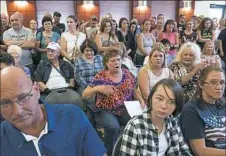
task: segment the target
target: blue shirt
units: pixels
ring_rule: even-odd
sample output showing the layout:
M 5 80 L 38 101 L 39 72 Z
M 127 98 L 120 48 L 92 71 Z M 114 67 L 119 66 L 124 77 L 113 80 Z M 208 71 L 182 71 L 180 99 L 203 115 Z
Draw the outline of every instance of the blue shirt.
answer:
M 102 156 L 106 151 L 104 145 L 97 134 L 87 118 L 83 112 L 77 106 L 71 105 L 54 105 L 44 104 L 47 116 L 48 128 L 48 132 L 46 135 L 42 136 L 39 142 L 39 147 L 41 152 L 43 156 L 91 156 Z M 1 143 L 0 141 L 1 149 L 1 156 L 38 156 L 34 145 L 32 141 L 27 142 L 21 132 L 8 122 L 4 121 L 1 125 Z
M 221 149 L 226 149 L 226 138 L 225 134 L 226 130 L 226 112 L 225 105 L 221 104 L 208 104 L 206 103 L 201 99 L 197 97 L 193 97 L 184 107 L 182 112 L 180 116 L 180 119 L 181 129 L 184 136 L 187 141 L 197 139 L 205 139 L 205 143 L 206 147 L 216 148 Z

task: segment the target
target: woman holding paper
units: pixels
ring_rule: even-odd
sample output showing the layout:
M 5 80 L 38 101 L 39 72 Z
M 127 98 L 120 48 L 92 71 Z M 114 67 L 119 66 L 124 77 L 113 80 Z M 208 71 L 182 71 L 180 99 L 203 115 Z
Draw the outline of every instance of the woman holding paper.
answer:
M 104 140 L 108 155 L 111 155 L 112 150 L 115 143 L 117 139 L 120 125 L 124 125 L 129 121 L 130 117 L 128 114 L 124 105 L 124 101 L 132 101 L 134 97 L 140 102 L 142 107 L 145 107 L 144 102 L 141 96 L 140 96 L 135 88 L 136 82 L 134 77 L 130 71 L 121 67 L 121 55 L 119 50 L 109 48 L 105 52 L 104 59 L 103 57 L 105 69 L 97 74 L 87 88 L 83 91 L 83 98 L 88 99 L 95 95 L 96 95 L 96 100 L 95 105 L 98 111 L 95 115 L 95 117 L 97 124 L 104 128 L 104 136 L 105 134 Z
M 159 42 L 156 42 L 154 46 L 151 53 L 150 52 L 148 63 L 144 66 L 143 66 L 138 74 L 138 82 L 139 90 L 144 100 L 146 101 L 148 100 L 148 96 L 150 92 L 150 91 L 156 83 L 162 79 L 167 78 L 174 79 L 173 73 L 172 72 L 169 68 L 165 68 L 165 48 L 163 44 Z
M 170 79 L 162 79 L 153 87 L 149 95 L 148 100 L 148 109 L 145 110 L 142 115 L 137 116 L 130 120 L 126 126 L 123 134 L 120 152 L 120 156 L 126 156 L 128 155 L 133 156 L 142 155 L 161 156 L 163 155 L 192 156 L 186 143 L 185 142 L 179 126 L 178 121 L 177 115 L 181 112 L 183 104 L 183 89 L 177 81 Z

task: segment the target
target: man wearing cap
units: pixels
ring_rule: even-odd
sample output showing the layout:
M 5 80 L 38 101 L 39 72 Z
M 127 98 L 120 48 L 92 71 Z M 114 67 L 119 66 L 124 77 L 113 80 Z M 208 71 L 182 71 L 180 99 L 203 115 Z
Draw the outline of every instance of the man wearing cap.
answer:
M 31 79 L 27 76 L 21 68 L 15 67 L 8 67 L 1 70 L 0 75 L 1 80 L 0 83 L 0 106 L 1 114 L 5 120 L 5 121 L 1 123 L 1 143 L 0 150 L 2 156 L 80 156 L 103 156 L 106 151 L 104 145 L 87 118 L 81 109 L 74 105 L 70 104 L 62 104 L 50 105 L 43 101 L 39 100 L 40 96 L 39 89 L 36 82 L 32 83 Z
M 54 42 L 50 42 L 47 47 L 47 56 L 48 60 L 44 61 L 41 61 L 37 67 L 35 74 L 35 81 L 37 81 L 39 87 L 43 93 L 42 97 L 44 98 L 54 90 L 56 89 L 63 88 L 69 88 L 73 89 L 74 87 L 74 72 L 72 66 L 67 62 L 62 59 L 59 58 L 60 54 L 61 48 L 58 43 Z
M 57 26 L 53 25 L 52 31 L 53 31 L 59 34 L 60 36 L 62 32 Z M 52 15 L 48 12 L 46 12 L 43 17 L 43 18 L 46 17 L 51 17 L 49 18 L 53 19 Z M 40 27 L 37 31 L 37 35 L 39 32 L 43 32 L 44 31 L 44 27 Z
M 98 30 L 97 31 L 98 18 L 94 15 L 92 15 L 90 19 L 90 26 L 85 29 L 85 33 L 86 33 L 88 39 L 94 40 Z
M 60 23 L 61 15 L 61 13 L 56 11 L 56 12 L 53 13 L 53 17 L 54 21 L 53 20 L 54 25 L 55 25 L 62 31 L 60 32 L 65 32 L 65 24 L 64 23 Z

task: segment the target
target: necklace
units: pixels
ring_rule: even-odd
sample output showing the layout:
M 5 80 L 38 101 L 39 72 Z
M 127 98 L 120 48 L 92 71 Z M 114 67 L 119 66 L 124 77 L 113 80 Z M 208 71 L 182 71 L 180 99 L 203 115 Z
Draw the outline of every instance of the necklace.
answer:
M 203 101 L 203 102 L 205 106 L 209 111 L 214 118 L 215 119 L 216 119 L 218 110 L 217 109 L 215 104 L 214 103 L 216 111 L 215 113 L 209 108 L 208 104 L 205 104 L 207 103 Z
M 146 34 L 144 35 L 145 39 L 149 40 L 148 41 L 152 39 L 150 35 L 149 34 Z

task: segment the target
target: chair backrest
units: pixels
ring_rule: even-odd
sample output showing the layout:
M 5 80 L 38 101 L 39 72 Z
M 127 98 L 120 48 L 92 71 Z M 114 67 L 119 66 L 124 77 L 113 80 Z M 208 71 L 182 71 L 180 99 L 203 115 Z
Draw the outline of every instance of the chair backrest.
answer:
M 122 135 L 120 135 L 115 144 L 113 149 L 112 156 L 119 156 L 120 155 L 120 151 L 122 139 Z
M 56 90 L 50 93 L 45 99 L 45 101 L 46 101 L 50 104 L 74 104 L 78 106 L 82 109 L 84 109 L 84 101 L 82 99 L 81 95 L 77 92 L 73 90 L 69 89 L 59 89 L 57 90 Z

